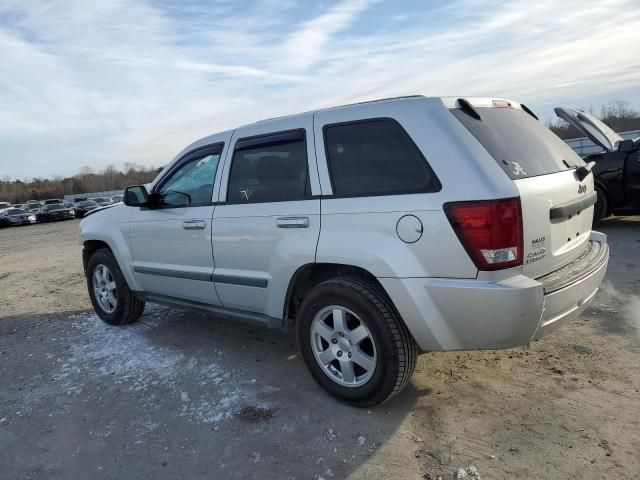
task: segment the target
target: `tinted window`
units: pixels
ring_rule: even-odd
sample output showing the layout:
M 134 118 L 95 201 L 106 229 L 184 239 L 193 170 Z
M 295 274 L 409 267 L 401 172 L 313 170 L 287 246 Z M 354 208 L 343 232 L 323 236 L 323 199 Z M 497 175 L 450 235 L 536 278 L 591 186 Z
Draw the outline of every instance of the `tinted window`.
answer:
M 493 108 L 485 107 L 476 109 L 481 116 L 481 120 L 474 118 L 460 109 L 451 109 L 452 114 L 470 131 L 508 175 L 512 179 L 524 178 L 553 173 L 569 169 L 578 164 L 582 165 L 582 161 L 568 145 L 530 115 L 520 109 L 510 108 Z
M 296 131 L 289 134 L 279 134 L 254 140 L 242 140 L 237 143 L 232 162 L 228 185 L 227 202 L 271 202 L 301 199 L 309 194 L 306 144 L 303 131 Z
M 431 192 L 440 190 L 440 184 L 421 153 L 401 126 L 395 121 L 388 119 L 379 119 L 353 123 L 326 126 L 324 130 L 326 151 L 335 195 L 369 195 Z
M 6 213 L 9 215 L 14 215 L 28 213 L 21 209 L 17 209 L 13 208 L 15 209 L 10 209 L 6 210 Z
M 66 208 L 61 204 L 50 204 L 46 206 L 47 211 L 48 210 L 57 210 Z
M 159 204 L 167 206 L 191 206 L 207 204 L 212 202 L 213 185 L 222 147 L 213 150 L 203 151 L 201 155 L 194 154 L 191 158 L 187 157 L 186 161 L 170 174 L 169 178 L 165 181 L 156 193 Z

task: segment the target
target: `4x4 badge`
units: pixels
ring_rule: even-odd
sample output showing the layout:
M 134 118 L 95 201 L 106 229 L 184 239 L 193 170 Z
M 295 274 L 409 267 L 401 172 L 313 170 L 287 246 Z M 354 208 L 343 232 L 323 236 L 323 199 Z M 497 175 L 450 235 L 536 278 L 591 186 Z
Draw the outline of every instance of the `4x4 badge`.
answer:
M 578 192 L 578 194 L 582 194 L 586 193 L 587 187 L 586 185 L 579 185 Z

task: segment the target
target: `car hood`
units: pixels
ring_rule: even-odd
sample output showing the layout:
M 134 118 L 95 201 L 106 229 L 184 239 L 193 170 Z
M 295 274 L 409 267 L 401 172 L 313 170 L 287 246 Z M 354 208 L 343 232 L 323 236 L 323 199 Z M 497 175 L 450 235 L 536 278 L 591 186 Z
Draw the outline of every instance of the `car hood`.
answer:
M 608 151 L 616 151 L 619 142 L 624 139 L 596 117 L 589 113 L 578 110 L 571 107 L 566 106 L 564 107 L 555 107 L 554 110 L 558 117 L 566 121 L 580 131 L 592 141 L 603 148 Z
M 100 211 L 115 207 L 116 206 L 120 204 L 108 204 L 110 205 L 101 206 L 93 208 L 92 209 L 87 211 L 85 215 L 86 216 L 92 215 Z

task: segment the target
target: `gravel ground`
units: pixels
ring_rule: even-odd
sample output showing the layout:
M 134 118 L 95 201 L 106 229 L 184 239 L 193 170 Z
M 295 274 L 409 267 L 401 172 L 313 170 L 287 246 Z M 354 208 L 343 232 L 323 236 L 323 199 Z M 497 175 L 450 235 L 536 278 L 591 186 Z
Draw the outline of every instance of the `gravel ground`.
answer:
M 366 411 L 342 405 L 325 395 L 309 376 L 297 352 L 292 334 L 258 329 L 198 313 L 150 305 L 141 321 L 128 327 L 108 327 L 91 312 L 82 271 L 77 221 L 0 230 L 0 477 L 9 479 L 284 478 L 404 478 L 563 479 L 638 478 L 640 467 L 640 297 L 640 217 L 604 221 L 600 229 L 609 235 L 612 253 L 605 287 L 585 314 L 555 334 L 525 348 L 502 351 L 437 353 L 421 356 L 410 386 L 390 403 Z

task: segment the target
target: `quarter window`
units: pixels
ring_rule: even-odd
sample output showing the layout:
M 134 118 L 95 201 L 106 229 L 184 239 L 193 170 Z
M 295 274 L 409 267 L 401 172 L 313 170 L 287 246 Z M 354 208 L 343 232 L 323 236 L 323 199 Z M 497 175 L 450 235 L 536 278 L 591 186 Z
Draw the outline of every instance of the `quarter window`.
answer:
M 373 195 L 432 192 L 440 190 L 440 184 L 427 162 L 409 136 L 396 121 L 389 119 L 374 119 L 357 122 L 325 126 L 324 131 L 326 152 L 332 180 L 334 195 L 362 196 Z
M 221 153 L 222 147 L 216 147 L 192 154 L 186 158 L 183 164 L 178 167 L 156 192 L 158 201 L 161 206 L 194 206 L 212 203 L 213 185 L 215 176 Z
M 309 193 L 307 152 L 304 131 L 298 130 L 256 138 L 239 140 L 234 151 L 228 185 L 227 201 L 237 203 L 272 202 L 296 200 L 305 198 Z

